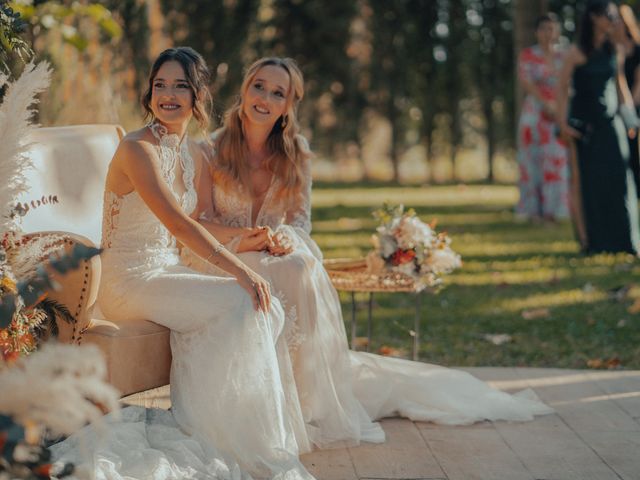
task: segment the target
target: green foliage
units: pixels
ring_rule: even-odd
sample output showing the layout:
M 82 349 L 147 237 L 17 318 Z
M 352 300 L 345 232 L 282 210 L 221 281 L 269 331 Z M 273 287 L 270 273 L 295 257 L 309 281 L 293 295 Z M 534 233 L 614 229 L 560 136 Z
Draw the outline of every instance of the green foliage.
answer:
M 46 319 L 39 325 L 36 332 L 38 339 L 38 343 L 52 336 L 57 338 L 59 331 L 57 321 L 59 320 L 69 324 L 73 324 L 77 321 L 65 305 L 48 298 L 46 298 L 40 302 L 34 307 L 40 310 L 46 315 Z
M 32 53 L 30 46 L 22 37 L 26 26 L 20 15 L 20 12 L 13 9 L 6 0 L 0 0 L 0 66 L 6 71 L 10 70 L 8 65 L 12 55 L 17 56 L 22 62 L 26 62 L 27 59 L 31 57 Z
M 73 2 L 68 5 L 54 1 L 46 1 L 33 4 L 24 4 L 16 2 L 12 2 L 13 7 L 31 27 L 34 33 L 53 31 L 59 32 L 65 42 L 73 46 L 80 51 L 84 51 L 89 44 L 89 39 L 81 25 L 85 20 L 97 26 L 104 39 L 112 40 L 120 38 L 122 31 L 121 27 L 113 18 L 110 11 L 104 6 L 97 3 L 87 3 Z

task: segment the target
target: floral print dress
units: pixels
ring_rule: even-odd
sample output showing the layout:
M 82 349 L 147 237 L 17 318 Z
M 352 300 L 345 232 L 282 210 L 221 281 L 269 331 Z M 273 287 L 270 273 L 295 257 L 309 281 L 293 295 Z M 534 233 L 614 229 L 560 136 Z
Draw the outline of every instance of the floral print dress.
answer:
M 565 145 L 557 134 L 555 120 L 544 111 L 542 103 L 532 95 L 527 95 L 524 101 L 518 129 L 518 152 L 517 157 L 520 175 L 519 183 L 520 199 L 515 212 L 526 217 L 543 217 L 553 219 L 563 219 L 569 217 L 569 180 L 568 153 Z M 552 66 L 547 62 L 540 47 L 536 45 L 523 50 L 519 59 L 519 77 L 538 88 L 544 99 L 551 102 L 555 101 L 555 90 L 559 71 L 563 57 L 561 52 L 555 52 Z

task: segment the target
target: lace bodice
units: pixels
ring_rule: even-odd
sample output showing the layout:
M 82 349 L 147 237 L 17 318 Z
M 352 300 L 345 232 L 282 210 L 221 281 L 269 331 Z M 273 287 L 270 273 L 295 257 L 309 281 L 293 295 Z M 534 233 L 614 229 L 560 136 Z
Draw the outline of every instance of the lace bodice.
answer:
M 307 159 L 303 167 L 303 173 L 304 177 L 301 191 L 295 200 L 280 198 L 276 195 L 280 187 L 280 180 L 273 178 L 256 218 L 256 225 L 270 227 L 274 230 L 283 224 L 300 229 L 309 235 L 311 230 L 310 209 L 310 199 L 312 183 L 310 159 Z M 214 221 L 231 227 L 250 227 L 253 216 L 253 207 L 251 198 L 244 192 L 241 185 L 235 190 L 226 190 L 213 185 L 213 195 Z
M 106 250 L 103 254 L 103 268 L 109 270 L 112 266 L 118 269 L 160 265 L 177 264 L 179 259 L 175 238 L 151 211 L 135 190 L 123 196 L 119 196 L 105 188 L 101 247 Z M 181 142 L 177 134 L 169 134 L 164 126 L 152 122 L 148 127 L 158 142 L 156 146 L 162 176 L 185 212 L 191 214 L 197 206 L 197 194 L 194 187 L 195 165 L 188 147 L 188 139 L 186 135 Z M 176 185 L 176 171 L 179 165 L 182 172 L 182 185 Z M 177 191 L 176 187 L 182 187 L 182 192 Z

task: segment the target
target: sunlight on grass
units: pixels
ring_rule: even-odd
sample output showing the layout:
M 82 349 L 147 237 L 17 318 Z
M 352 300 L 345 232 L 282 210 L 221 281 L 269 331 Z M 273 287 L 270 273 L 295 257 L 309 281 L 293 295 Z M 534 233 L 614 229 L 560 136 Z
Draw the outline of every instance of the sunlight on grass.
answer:
M 462 227 L 473 225 L 482 225 L 490 223 L 511 222 L 512 215 L 507 212 L 502 211 L 495 213 L 469 213 L 453 214 L 438 212 L 417 215 L 428 224 L 435 220 L 437 229 L 447 229 L 455 226 Z M 351 231 L 366 229 L 374 232 L 379 223 L 374 218 L 354 218 L 342 217 L 336 220 L 318 220 L 313 223 L 314 232 Z
M 385 202 L 396 203 L 403 203 L 408 207 L 434 206 L 479 205 L 493 206 L 500 205 L 514 205 L 518 198 L 518 192 L 515 186 L 498 186 L 476 185 L 470 186 L 460 185 L 458 186 L 436 186 L 393 188 L 355 188 L 347 190 L 333 189 L 317 189 L 312 192 L 312 203 L 315 208 L 337 205 L 352 206 L 370 206 L 376 208 Z
M 464 272 L 452 274 L 447 280 L 449 284 L 462 285 L 522 285 L 526 284 L 555 282 L 564 279 L 570 278 L 574 273 L 568 269 L 547 269 L 538 269 L 531 271 L 509 271 L 498 272 L 494 271 L 479 273 L 475 273 L 465 274 Z
M 474 256 L 485 256 L 496 257 L 512 255 L 524 255 L 560 253 L 576 253 L 577 248 L 575 242 L 571 241 L 566 241 L 562 242 L 551 242 L 547 243 L 533 242 L 505 243 L 500 242 L 492 243 L 486 243 L 464 244 L 456 242 L 453 247 L 464 257 L 465 255 Z
M 507 311 L 517 312 L 526 309 L 545 307 L 555 307 L 576 304 L 589 304 L 602 301 L 607 299 L 606 293 L 602 291 L 592 291 L 586 292 L 582 289 L 573 289 L 526 296 L 522 298 L 507 300 L 500 302 L 499 307 Z

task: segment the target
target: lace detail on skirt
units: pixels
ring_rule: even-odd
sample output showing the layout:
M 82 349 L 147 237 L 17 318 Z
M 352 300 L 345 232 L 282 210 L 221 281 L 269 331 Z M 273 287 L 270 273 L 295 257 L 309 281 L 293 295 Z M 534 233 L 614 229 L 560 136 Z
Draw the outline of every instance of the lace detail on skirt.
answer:
M 288 305 L 287 297 L 280 290 L 273 295 L 277 297 L 281 304 L 285 314 L 285 320 L 284 333 L 289 350 L 291 353 L 295 353 L 299 347 L 307 338 L 305 334 L 301 332 L 299 324 L 297 309 L 296 304 Z

